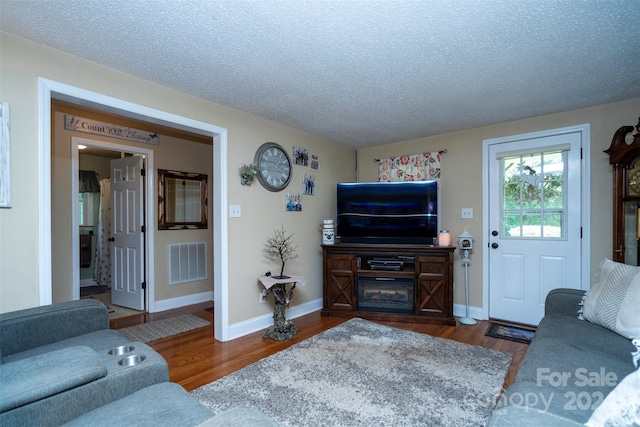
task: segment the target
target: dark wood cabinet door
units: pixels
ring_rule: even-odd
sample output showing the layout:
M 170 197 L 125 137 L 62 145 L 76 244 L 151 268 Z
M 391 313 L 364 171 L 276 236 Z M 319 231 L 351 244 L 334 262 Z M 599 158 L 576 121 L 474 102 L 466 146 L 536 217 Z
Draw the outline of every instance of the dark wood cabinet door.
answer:
M 416 273 L 417 277 L 416 292 L 416 314 L 443 316 L 451 316 L 450 312 L 451 298 L 449 291 L 449 262 L 447 257 L 441 256 L 420 256 L 417 258 Z
M 327 277 L 325 281 L 326 285 L 327 309 L 334 310 L 343 310 L 348 311 L 355 310 L 356 306 L 355 291 L 355 256 L 351 254 L 332 254 L 327 257 L 325 268 Z

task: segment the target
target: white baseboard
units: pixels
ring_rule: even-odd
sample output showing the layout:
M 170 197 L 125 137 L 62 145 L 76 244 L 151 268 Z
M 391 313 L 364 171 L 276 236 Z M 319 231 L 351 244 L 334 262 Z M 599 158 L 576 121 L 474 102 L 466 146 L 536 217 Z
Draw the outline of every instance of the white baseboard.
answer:
M 229 341 L 255 332 L 266 329 L 273 324 L 273 317 L 272 312 L 264 315 L 231 325 L 229 327 Z M 322 309 L 322 298 L 313 301 L 292 307 L 286 311 L 286 318 L 293 319 Z M 469 316 L 479 320 L 483 320 L 483 312 L 482 308 L 469 306 Z M 462 317 L 466 316 L 466 305 L 454 304 L 454 316 L 458 317 Z
M 167 299 L 153 302 L 155 303 L 152 306 L 152 311 L 150 307 L 150 312 L 159 312 L 205 302 L 213 301 L 213 297 L 214 295 L 213 291 L 208 291 L 200 293 L 180 297 Z
M 254 332 L 266 329 L 273 324 L 273 314 L 270 313 L 241 322 L 230 325 L 228 331 L 229 340 L 232 340 Z M 286 310 L 286 317 L 289 319 L 293 319 L 322 309 L 322 298 L 320 298 L 315 300 L 294 306 Z
M 478 320 L 486 320 L 483 315 L 483 309 L 480 307 L 469 306 L 469 317 Z M 466 317 L 466 305 L 458 304 L 454 304 L 454 317 Z
M 232 340 L 267 328 L 273 324 L 273 314 L 269 313 L 248 320 L 230 325 L 228 337 Z M 153 312 L 159 312 L 204 302 L 213 301 L 213 292 L 210 291 L 197 294 L 157 301 L 155 302 Z M 318 299 L 291 307 L 286 312 L 287 318 L 294 319 L 302 316 L 322 309 L 322 297 Z M 475 319 L 483 319 L 483 312 L 482 308 L 469 306 L 469 316 Z M 466 314 L 466 305 L 454 304 L 454 316 L 463 318 Z

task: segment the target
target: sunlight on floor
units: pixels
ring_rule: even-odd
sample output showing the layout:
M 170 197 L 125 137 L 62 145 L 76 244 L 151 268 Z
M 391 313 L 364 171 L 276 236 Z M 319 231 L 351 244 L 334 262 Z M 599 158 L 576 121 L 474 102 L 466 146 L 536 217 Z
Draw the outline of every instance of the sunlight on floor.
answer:
M 111 295 L 110 291 L 105 293 L 92 295 L 91 297 L 103 303 L 113 311 L 109 313 L 109 319 L 112 320 L 113 319 L 141 313 L 141 311 L 131 309 L 112 304 L 111 301 Z

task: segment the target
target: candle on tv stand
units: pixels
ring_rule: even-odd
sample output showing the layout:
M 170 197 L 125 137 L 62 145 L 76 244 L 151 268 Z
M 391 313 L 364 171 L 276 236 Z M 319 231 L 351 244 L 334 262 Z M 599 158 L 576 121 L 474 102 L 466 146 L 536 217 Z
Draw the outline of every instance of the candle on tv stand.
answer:
M 441 230 L 438 237 L 438 245 L 441 246 L 450 246 L 451 242 L 451 238 L 450 234 L 448 230 Z

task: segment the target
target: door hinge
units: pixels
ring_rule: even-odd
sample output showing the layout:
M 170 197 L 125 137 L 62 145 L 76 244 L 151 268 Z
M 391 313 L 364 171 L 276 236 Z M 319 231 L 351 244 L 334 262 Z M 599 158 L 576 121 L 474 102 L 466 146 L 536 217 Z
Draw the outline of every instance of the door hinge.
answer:
M 583 227 L 580 227 L 580 237 L 582 240 L 583 236 Z
M 583 149 L 581 146 L 580 151 L 580 158 L 582 161 L 583 157 Z
M 145 174 L 145 170 L 143 167 L 140 171 L 140 175 L 143 176 L 145 176 L 146 172 Z
M 147 226 L 143 225 L 141 227 L 141 232 L 144 233 L 146 232 L 146 227 Z
M 146 288 L 146 282 L 142 282 L 141 285 L 141 289 L 145 290 Z

